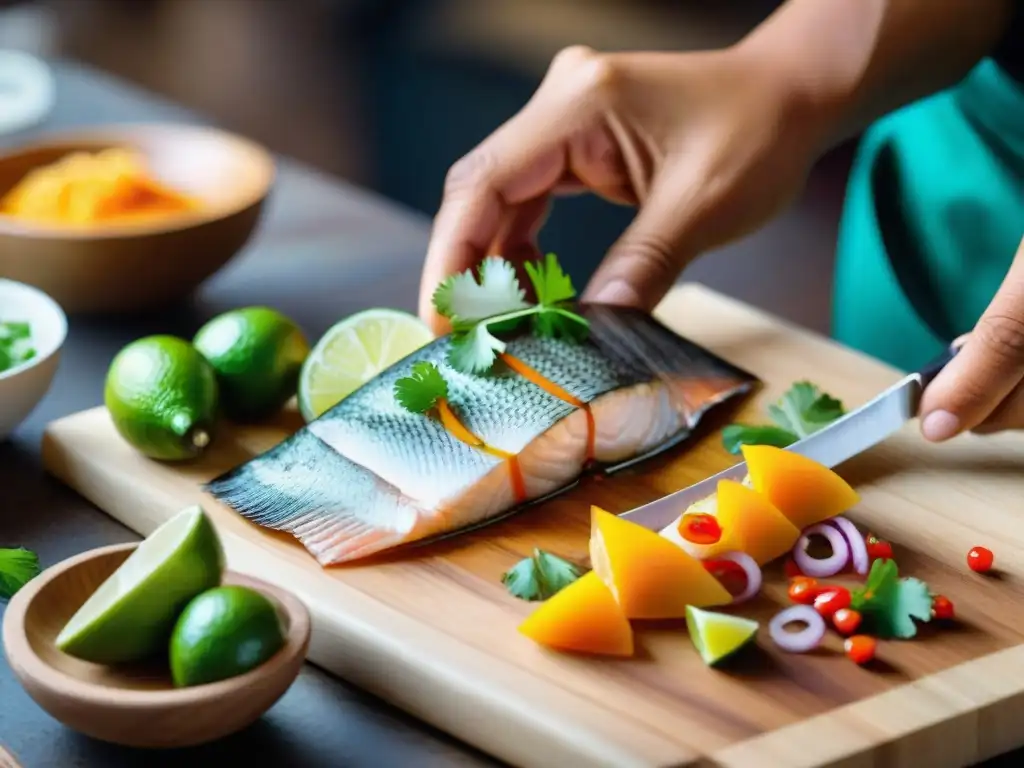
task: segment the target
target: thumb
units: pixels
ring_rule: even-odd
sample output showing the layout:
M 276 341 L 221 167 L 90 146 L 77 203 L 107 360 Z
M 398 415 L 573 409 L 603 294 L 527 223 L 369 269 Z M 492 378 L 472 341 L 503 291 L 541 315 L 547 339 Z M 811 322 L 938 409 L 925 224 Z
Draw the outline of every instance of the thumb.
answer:
M 689 234 L 693 228 L 695 215 L 686 215 L 687 210 L 699 210 L 698 206 L 687 205 L 686 195 L 679 195 L 679 184 L 667 185 L 663 181 L 656 183 L 631 224 L 608 252 L 590 281 L 582 297 L 583 301 L 634 307 L 650 312 L 670 289 L 682 270 L 694 255 L 688 247 Z
M 948 439 L 963 431 L 972 430 L 987 419 L 1024 378 L 1024 240 L 1022 240 L 1012 264 L 999 289 L 961 350 L 925 391 L 920 408 L 922 432 L 926 439 L 940 441 Z

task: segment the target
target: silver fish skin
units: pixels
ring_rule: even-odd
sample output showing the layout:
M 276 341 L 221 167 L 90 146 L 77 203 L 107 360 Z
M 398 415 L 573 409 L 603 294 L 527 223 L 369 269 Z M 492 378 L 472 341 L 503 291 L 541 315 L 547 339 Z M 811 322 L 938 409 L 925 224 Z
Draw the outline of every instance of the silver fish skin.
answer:
M 445 362 L 450 340 L 446 335 L 402 359 L 277 446 L 206 484 L 207 492 L 257 525 L 290 533 L 324 566 L 360 559 L 403 545 L 428 540 L 487 524 L 572 486 L 588 467 L 588 424 L 585 410 L 558 397 L 500 363 L 487 375 L 466 375 Z M 709 408 L 751 389 L 758 379 L 671 331 L 644 312 L 602 305 L 585 305 L 578 310 L 591 322 L 588 337 L 582 344 L 524 334 L 509 340 L 506 351 L 589 407 L 595 426 L 593 459 L 608 473 L 643 460 L 685 440 Z M 457 439 L 435 417 L 407 412 L 394 398 L 394 384 L 420 362 L 435 363 L 449 383 L 449 404 L 464 426 L 488 445 L 516 456 L 526 498 L 516 498 L 511 462 Z

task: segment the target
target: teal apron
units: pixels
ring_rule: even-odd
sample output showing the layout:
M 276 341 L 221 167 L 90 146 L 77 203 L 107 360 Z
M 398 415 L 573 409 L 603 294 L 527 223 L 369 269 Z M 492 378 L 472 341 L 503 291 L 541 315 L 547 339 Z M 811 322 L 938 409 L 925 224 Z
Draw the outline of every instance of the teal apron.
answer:
M 1024 84 L 1012 78 L 991 59 L 983 60 L 959 85 L 893 112 L 868 129 L 854 158 L 838 240 L 836 274 L 833 297 L 833 335 L 836 340 L 907 371 L 920 367 L 957 336 L 971 330 L 998 288 L 1024 235 Z

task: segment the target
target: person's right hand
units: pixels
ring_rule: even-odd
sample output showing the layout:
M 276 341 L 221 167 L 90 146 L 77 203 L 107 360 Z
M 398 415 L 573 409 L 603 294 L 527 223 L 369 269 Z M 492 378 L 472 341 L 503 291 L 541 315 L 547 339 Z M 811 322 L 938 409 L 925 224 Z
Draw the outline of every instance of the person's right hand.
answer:
M 438 282 L 497 253 L 516 263 L 539 255 L 535 241 L 553 195 L 588 190 L 617 203 L 639 205 L 638 215 L 608 253 L 582 296 L 584 300 L 653 309 L 689 261 L 701 253 L 754 230 L 796 196 L 824 141 L 792 85 L 776 68 L 739 47 L 719 51 L 688 53 L 599 53 L 577 46 L 558 54 L 538 90 L 524 108 L 450 169 L 441 206 L 436 218 L 421 283 L 420 314 L 439 334 L 448 330 L 445 321 L 432 309 L 431 296 Z

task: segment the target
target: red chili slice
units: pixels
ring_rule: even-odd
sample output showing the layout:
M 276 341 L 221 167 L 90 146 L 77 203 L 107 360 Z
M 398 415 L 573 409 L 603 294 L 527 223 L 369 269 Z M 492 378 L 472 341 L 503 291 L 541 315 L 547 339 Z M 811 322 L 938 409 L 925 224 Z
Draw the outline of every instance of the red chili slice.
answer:
M 678 525 L 678 530 L 681 537 L 690 542 L 699 545 L 707 545 L 714 544 L 721 540 L 722 530 L 715 516 L 703 513 L 685 514 Z

